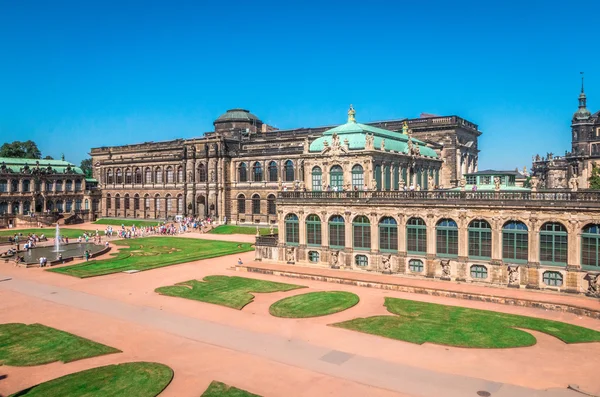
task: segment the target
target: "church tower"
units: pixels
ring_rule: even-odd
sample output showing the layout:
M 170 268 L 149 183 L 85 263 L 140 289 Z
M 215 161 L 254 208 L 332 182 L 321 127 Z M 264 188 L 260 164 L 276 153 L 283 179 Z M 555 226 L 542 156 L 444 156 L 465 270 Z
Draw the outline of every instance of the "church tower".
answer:
M 590 154 L 590 140 L 592 140 L 594 134 L 593 127 L 594 124 L 591 113 L 587 108 L 587 100 L 584 88 L 584 79 L 583 72 L 581 72 L 582 76 L 581 91 L 578 99 L 579 103 L 579 108 L 573 115 L 571 127 L 572 129 L 572 153 L 576 155 L 583 155 Z

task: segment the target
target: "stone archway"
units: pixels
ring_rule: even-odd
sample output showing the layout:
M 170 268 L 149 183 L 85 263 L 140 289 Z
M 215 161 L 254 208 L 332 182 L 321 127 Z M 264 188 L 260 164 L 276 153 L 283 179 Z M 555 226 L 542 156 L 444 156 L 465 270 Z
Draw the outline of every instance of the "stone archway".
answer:
M 196 201 L 196 214 L 199 216 L 206 216 L 206 200 L 205 196 L 201 195 L 198 195 Z

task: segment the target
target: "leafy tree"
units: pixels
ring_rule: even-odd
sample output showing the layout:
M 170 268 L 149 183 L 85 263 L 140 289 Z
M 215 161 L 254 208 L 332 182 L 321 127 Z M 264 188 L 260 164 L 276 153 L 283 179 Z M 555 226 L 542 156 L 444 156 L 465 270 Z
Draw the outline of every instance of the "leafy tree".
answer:
M 48 155 L 43 158 L 46 160 L 54 160 L 54 158 L 52 156 Z
M 590 189 L 595 189 L 600 190 L 600 167 L 594 163 L 592 166 L 592 170 L 590 178 L 588 180 Z
M 92 166 L 92 158 L 88 158 L 81 161 L 80 167 L 84 173 L 86 177 L 87 178 L 91 178 L 93 177 Z
M 0 148 L 0 157 L 20 158 L 41 159 L 41 152 L 34 141 L 29 140 L 24 142 L 19 141 L 15 141 L 11 143 L 4 143 Z

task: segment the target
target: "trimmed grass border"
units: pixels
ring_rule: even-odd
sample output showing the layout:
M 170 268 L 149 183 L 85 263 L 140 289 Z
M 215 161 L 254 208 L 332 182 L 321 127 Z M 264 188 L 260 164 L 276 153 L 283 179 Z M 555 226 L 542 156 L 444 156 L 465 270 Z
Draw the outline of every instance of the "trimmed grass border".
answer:
M 92 223 L 94 224 L 107 226 L 109 225 L 116 226 L 120 226 L 124 225 L 126 227 L 130 227 L 135 225 L 137 227 L 158 226 L 166 222 L 156 220 L 154 221 L 143 220 L 129 219 L 101 218 Z M 172 222 L 167 222 L 168 223 L 174 223 Z
M 8 324 L 0 324 L 0 365 L 21 366 L 29 366 L 45 364 L 58 361 L 65 363 L 92 357 L 121 352 L 117 349 L 53 328 L 38 324 L 6 323 Z
M 161 267 L 199 260 L 252 251 L 254 248 L 248 243 L 244 243 L 210 240 L 170 237 L 146 237 L 142 238 L 120 240 L 112 241 L 116 245 L 124 247 L 117 252 L 112 254 L 112 258 L 101 260 L 96 260 L 80 264 L 50 269 L 48 271 L 84 278 L 98 276 L 131 270 L 143 271 Z
M 324 316 L 340 312 L 348 309 L 359 303 L 359 296 L 353 293 L 341 291 L 319 291 L 288 297 L 280 300 L 272 304 L 269 309 L 270 314 L 277 317 L 290 318 L 304 318 Z
M 207 276 L 202 281 L 196 280 L 191 280 L 179 283 L 173 286 L 158 287 L 155 291 L 160 294 L 168 296 L 179 297 L 229 307 L 235 309 L 240 310 L 253 301 L 254 297 L 253 293 L 268 293 L 273 292 L 288 291 L 301 288 L 305 288 L 304 286 L 246 278 L 234 276 Z
M 200 397 L 262 397 L 244 390 L 233 387 L 217 381 L 213 381 L 209 386 L 205 392 Z
M 209 231 L 210 234 L 222 234 L 226 235 L 233 234 L 237 234 L 256 235 L 256 227 L 248 226 L 225 225 L 221 225 Z M 270 234 L 270 229 L 266 227 L 259 227 L 259 231 L 260 235 L 266 235 Z M 276 231 L 278 229 L 273 229 Z
M 386 297 L 385 306 L 393 316 L 376 316 L 365 318 L 359 318 L 331 325 L 338 327 L 418 344 L 430 343 L 460 347 L 477 348 L 509 348 L 531 346 L 536 343 L 535 336 L 521 329 L 528 329 L 542 332 L 555 337 L 566 343 L 600 342 L 600 332 L 590 329 L 556 321 L 470 308 L 458 307 Z
M 55 235 L 55 227 L 48 227 L 46 228 L 15 229 L 0 230 L 0 236 L 12 237 L 16 234 L 22 233 L 21 234 L 19 243 L 21 244 L 25 243 L 26 237 L 30 234 L 35 234 L 39 237 L 43 233 L 48 239 L 54 239 Z M 95 235 L 95 231 L 80 229 L 60 228 L 60 232 L 61 236 L 71 238 L 76 238 L 83 235 L 84 232 L 87 232 L 88 234 Z
M 90 369 L 74 373 L 45 382 L 21 391 L 9 397 L 81 396 L 92 397 L 119 396 L 136 397 L 154 397 L 161 393 L 173 379 L 173 370 L 164 364 L 145 362 L 132 362 L 105 366 Z

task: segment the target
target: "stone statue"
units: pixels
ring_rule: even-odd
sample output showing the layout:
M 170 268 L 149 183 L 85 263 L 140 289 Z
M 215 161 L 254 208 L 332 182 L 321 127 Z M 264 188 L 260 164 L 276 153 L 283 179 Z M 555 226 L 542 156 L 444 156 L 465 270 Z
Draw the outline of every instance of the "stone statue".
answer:
M 599 297 L 600 299 L 600 273 L 595 274 L 589 273 L 588 272 L 584 278 L 584 280 L 588 281 L 588 288 L 586 292 L 586 294 L 591 296 L 594 297 Z
M 348 123 L 352 122 L 356 122 L 355 116 L 356 112 L 354 109 L 352 104 L 351 103 L 348 112 Z
M 508 285 L 511 286 L 518 286 L 519 284 L 519 266 L 508 266 Z
M 330 263 L 332 268 L 339 268 L 339 251 L 335 251 L 331 253 L 330 259 Z
M 371 190 L 373 191 L 377 191 L 377 182 L 375 178 L 374 177 L 371 181 Z
M 540 161 L 541 159 L 539 154 L 536 154 L 535 159 L 535 161 Z
M 270 235 L 274 235 L 274 227 L 272 223 L 269 228 Z
M 260 236 L 260 231 L 258 225 L 256 228 L 256 236 Z
M 408 133 L 408 125 L 407 121 L 404 121 L 402 127 L 402 133 L 405 135 L 409 134 Z
M 459 181 L 459 184 L 462 191 L 464 191 L 466 186 L 466 178 L 463 176 L 462 176 Z
M 527 175 L 527 167 L 525 166 L 524 165 L 522 173 L 523 175 Z
M 281 191 L 283 190 L 283 186 L 281 178 L 278 178 L 278 190 Z
M 382 261 L 383 273 L 387 274 L 391 274 L 392 273 L 391 260 L 391 254 L 382 257 Z
M 539 181 L 537 177 L 536 176 L 532 176 L 529 181 L 531 188 L 531 190 L 535 192 L 537 190 L 539 183 Z
M 442 270 L 442 274 L 441 278 L 444 279 L 450 279 L 450 270 L 451 272 L 450 265 L 450 261 L 449 259 L 445 259 L 440 261 L 441 268 Z
M 331 144 L 332 149 L 339 149 L 340 147 L 340 140 L 338 135 L 336 134 L 338 133 L 333 133 L 332 138 L 332 146 Z
M 374 148 L 374 138 L 372 134 L 367 134 L 365 138 L 365 149 L 368 150 L 373 150 Z
M 215 182 L 215 173 L 212 169 L 210 173 L 210 180 L 211 182 Z
M 494 186 L 496 191 L 499 191 L 501 187 L 501 181 L 500 177 L 496 176 L 495 178 L 494 176 Z
M 578 189 L 579 182 L 577 177 L 576 176 L 572 176 L 569 180 L 569 184 L 571 185 L 571 190 L 573 191 L 577 191 Z
M 428 190 L 433 190 L 434 188 L 434 179 L 432 175 L 428 175 Z
M 267 247 L 262 247 L 261 254 L 261 256 L 264 260 L 265 258 L 268 259 L 269 257 L 269 248 Z
M 322 182 L 322 191 L 326 191 L 327 189 L 327 184 L 325 179 L 323 179 Z
M 406 183 L 402 177 L 400 177 L 399 180 L 399 190 L 404 190 L 404 188 L 406 185 Z
M 381 151 L 385 151 L 385 139 L 382 139 L 380 145 L 380 149 Z
M 193 173 L 194 172 L 190 171 L 188 173 L 188 182 L 192 183 L 193 181 L 194 183 L 193 177 Z
M 304 148 L 303 150 L 305 154 L 309 153 L 309 147 L 310 147 L 308 138 L 305 138 L 304 141 Z
M 294 263 L 295 261 L 295 250 L 293 247 L 290 247 L 286 248 L 286 262 L 289 263 Z

